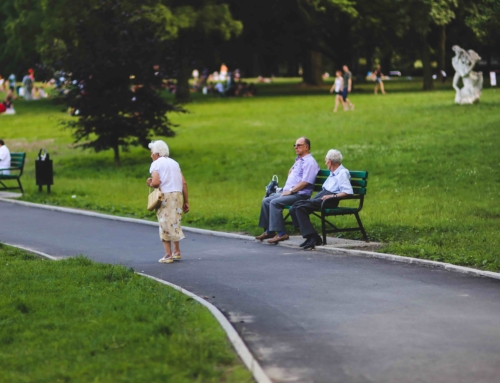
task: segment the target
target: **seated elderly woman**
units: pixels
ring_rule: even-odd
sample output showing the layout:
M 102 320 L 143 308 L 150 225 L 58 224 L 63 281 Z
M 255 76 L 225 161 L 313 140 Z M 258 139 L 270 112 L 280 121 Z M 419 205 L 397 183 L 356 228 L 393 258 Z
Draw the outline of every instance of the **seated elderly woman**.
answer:
M 158 261 L 161 263 L 172 263 L 176 260 L 181 260 L 181 255 L 179 241 L 185 237 L 182 231 L 181 224 L 182 212 L 187 213 L 189 210 L 187 185 L 178 163 L 169 157 L 169 149 L 167 145 L 164 141 L 158 140 L 150 143 L 151 156 L 153 161 L 150 168 L 151 177 L 146 180 L 148 187 L 159 188 L 163 195 L 163 201 L 157 211 L 160 238 L 164 246 L 165 252 L 165 256 Z M 171 244 L 173 241 L 174 251 L 172 255 Z
M 338 198 L 353 194 L 353 189 L 350 182 L 350 173 L 341 163 L 343 158 L 341 152 L 332 148 L 326 155 L 325 163 L 330 171 L 330 175 L 325 181 L 321 190 L 313 199 L 295 202 L 290 210 L 290 214 L 295 227 L 300 227 L 301 234 L 306 240 L 299 246 L 305 249 L 313 249 L 323 243 L 321 236 L 317 233 L 312 224 L 309 216 L 313 211 L 317 211 L 321 209 L 322 202 L 327 199 L 333 198 L 337 199 L 336 203 L 332 203 L 331 207 L 337 207 L 339 202 Z

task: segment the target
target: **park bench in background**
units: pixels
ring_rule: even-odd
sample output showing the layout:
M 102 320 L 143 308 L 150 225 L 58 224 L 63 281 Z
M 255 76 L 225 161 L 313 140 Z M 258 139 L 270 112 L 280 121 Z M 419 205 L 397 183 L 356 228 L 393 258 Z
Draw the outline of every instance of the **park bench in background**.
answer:
M 322 232 L 323 244 L 326 245 L 326 233 L 361 231 L 364 240 L 368 242 L 368 237 L 360 219 L 359 214 L 363 206 L 364 200 L 367 190 L 367 185 L 368 171 L 350 171 L 351 179 L 351 184 L 353 188 L 353 195 L 339 198 L 331 198 L 322 202 L 321 210 L 312 213 L 321 220 L 322 226 Z M 354 215 L 359 226 L 350 228 L 339 228 L 329 221 L 327 217 L 340 216 L 343 215 Z M 322 186 L 330 174 L 330 170 L 320 170 L 315 180 L 314 191 L 318 192 L 322 190 Z M 354 200 L 358 201 L 356 207 L 344 207 L 339 205 L 338 207 L 331 207 L 333 203 L 339 200 Z M 285 209 L 290 209 L 291 206 L 286 206 Z M 285 221 L 290 216 L 288 212 Z M 289 220 L 286 224 L 292 224 Z
M 24 191 L 20 179 L 23 173 L 24 166 L 25 162 L 26 153 L 22 152 L 16 153 L 11 153 L 11 167 L 7 169 L 0 169 L 0 173 L 4 170 L 10 170 L 10 174 L 0 174 L 0 190 L 7 190 L 20 189 L 24 195 Z M 3 183 L 7 180 L 16 180 L 19 186 L 12 187 L 8 187 Z

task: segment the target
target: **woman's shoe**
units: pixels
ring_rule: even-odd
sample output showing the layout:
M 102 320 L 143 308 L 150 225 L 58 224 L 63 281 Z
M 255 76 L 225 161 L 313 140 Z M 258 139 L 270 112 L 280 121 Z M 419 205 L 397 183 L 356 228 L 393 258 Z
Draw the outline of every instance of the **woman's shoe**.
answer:
M 174 258 L 171 256 L 169 257 L 164 257 L 162 258 L 157 262 L 162 263 L 172 263 L 174 262 Z
M 179 253 L 174 253 L 172 257 L 174 261 L 175 260 L 181 260 L 181 254 Z

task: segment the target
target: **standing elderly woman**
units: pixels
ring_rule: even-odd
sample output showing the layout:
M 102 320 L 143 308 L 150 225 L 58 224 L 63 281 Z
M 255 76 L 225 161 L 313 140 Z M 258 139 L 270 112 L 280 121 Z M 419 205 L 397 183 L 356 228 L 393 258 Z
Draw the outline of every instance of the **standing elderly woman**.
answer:
M 173 263 L 175 259 L 180 261 L 181 257 L 179 241 L 185 237 L 182 231 L 181 224 L 182 212 L 187 213 L 189 210 L 187 185 L 178 163 L 169 157 L 169 149 L 167 145 L 164 141 L 158 140 L 150 143 L 151 156 L 153 161 L 150 168 L 151 177 L 146 182 L 149 187 L 159 188 L 163 194 L 164 199 L 157 211 L 157 216 L 159 224 L 159 234 L 165 249 L 165 256 L 158 261 L 161 263 Z M 174 250 L 172 255 L 171 242 L 173 242 Z

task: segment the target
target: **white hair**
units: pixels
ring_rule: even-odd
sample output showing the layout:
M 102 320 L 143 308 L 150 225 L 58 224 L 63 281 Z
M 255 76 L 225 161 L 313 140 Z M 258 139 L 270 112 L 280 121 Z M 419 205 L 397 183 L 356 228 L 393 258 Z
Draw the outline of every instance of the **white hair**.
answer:
M 168 157 L 169 155 L 169 150 L 168 146 L 164 141 L 160 140 L 156 140 L 148 144 L 148 146 L 153 154 L 157 154 L 162 157 Z
M 341 164 L 342 162 L 343 157 L 340 151 L 339 151 L 335 149 L 330 149 L 326 155 L 326 159 L 330 160 L 333 163 L 337 164 Z

